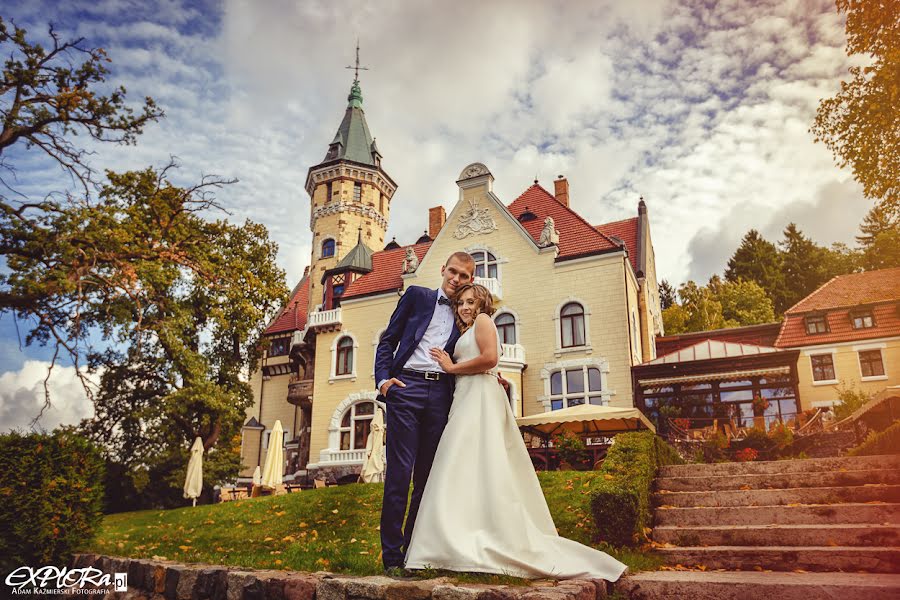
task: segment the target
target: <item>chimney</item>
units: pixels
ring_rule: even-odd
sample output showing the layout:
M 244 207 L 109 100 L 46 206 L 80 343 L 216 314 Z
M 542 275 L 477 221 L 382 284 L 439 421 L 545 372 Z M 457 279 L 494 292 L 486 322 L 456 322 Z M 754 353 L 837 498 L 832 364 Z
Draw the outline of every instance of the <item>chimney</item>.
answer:
M 436 238 L 441 229 L 445 223 L 446 219 L 446 212 L 442 205 L 429 209 L 429 222 L 428 235 L 432 240 Z
M 556 200 L 568 208 L 569 204 L 569 184 L 567 180 L 563 175 L 559 175 L 557 179 L 554 182 L 555 191 L 554 192 Z

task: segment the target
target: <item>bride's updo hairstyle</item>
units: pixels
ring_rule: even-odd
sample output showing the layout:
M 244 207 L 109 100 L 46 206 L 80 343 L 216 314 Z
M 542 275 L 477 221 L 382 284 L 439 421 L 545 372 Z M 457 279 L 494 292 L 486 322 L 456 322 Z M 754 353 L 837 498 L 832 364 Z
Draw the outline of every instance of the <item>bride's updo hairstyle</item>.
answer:
M 495 311 L 492 294 L 487 288 L 479 284 L 467 283 L 458 288 L 452 299 L 454 308 L 454 317 L 460 331 L 465 331 L 469 326 L 461 320 L 456 310 L 459 304 L 459 300 L 466 291 L 472 290 L 476 301 L 476 308 L 475 317 L 481 313 L 485 313 L 489 316 L 493 315 Z

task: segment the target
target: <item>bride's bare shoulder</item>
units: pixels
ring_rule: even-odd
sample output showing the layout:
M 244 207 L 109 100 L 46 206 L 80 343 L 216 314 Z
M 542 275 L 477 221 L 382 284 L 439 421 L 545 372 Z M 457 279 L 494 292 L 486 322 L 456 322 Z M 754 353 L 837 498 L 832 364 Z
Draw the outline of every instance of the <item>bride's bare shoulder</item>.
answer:
M 495 328 L 495 324 L 491 318 L 488 314 L 482 312 L 477 315 L 474 323 L 475 327 L 480 325 L 482 329 L 486 327 L 493 329 Z

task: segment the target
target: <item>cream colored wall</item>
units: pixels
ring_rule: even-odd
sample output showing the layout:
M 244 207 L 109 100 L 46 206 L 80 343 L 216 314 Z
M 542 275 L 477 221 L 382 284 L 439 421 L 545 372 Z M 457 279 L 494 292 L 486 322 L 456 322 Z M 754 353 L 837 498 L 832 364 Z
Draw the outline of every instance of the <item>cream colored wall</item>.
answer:
M 240 477 L 252 477 L 257 463 L 258 451 L 263 431 L 254 429 L 245 429 L 242 433 L 242 443 L 241 447 L 242 457 L 242 468 L 239 474 Z M 264 461 L 264 458 L 259 459 Z
M 375 391 L 374 368 L 375 336 L 384 329 L 399 299 L 398 294 L 393 293 L 356 302 L 342 303 L 342 329 L 338 332 L 321 333 L 317 336 L 313 399 L 310 462 L 318 462 L 320 450 L 327 448 L 330 422 L 338 404 L 352 393 Z M 338 337 L 349 334 L 356 340 L 357 346 L 354 351 L 355 377 L 339 379 L 332 378 L 332 347 Z
M 272 376 L 263 382 L 261 366 L 251 374 L 249 381 L 254 398 L 254 404 L 246 410 L 246 418 L 255 417 L 266 430 L 271 430 L 276 420 L 280 420 L 285 434 L 285 441 L 292 439 L 296 434 L 296 428 L 299 417 L 296 413 L 294 405 L 287 402 L 288 386 L 291 378 L 290 374 Z M 251 475 L 257 459 L 257 450 L 260 439 L 257 435 L 253 442 L 248 442 L 245 434 L 243 441 L 243 465 L 245 470 L 249 467 Z M 280 356 L 263 360 L 265 365 L 284 364 L 289 362 L 289 356 Z M 246 435 L 249 430 L 242 430 Z
M 846 387 L 851 387 L 869 394 L 875 394 L 889 386 L 900 385 L 900 337 L 881 340 L 874 340 L 829 345 L 825 347 L 803 348 L 798 359 L 799 396 L 801 400 L 802 410 L 807 410 L 821 403 L 829 403 L 838 401 L 838 393 L 842 384 Z M 882 359 L 886 378 L 863 381 L 861 375 L 858 352 L 872 349 L 882 344 Z M 814 384 L 812 377 L 811 354 L 823 354 L 832 352 L 836 379 L 841 383 L 833 384 Z

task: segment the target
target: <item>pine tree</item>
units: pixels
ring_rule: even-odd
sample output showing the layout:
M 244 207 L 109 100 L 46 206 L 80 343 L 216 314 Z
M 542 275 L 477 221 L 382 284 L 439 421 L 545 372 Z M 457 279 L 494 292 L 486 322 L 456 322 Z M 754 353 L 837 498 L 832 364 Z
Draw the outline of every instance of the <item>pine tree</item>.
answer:
M 778 312 L 784 311 L 785 305 L 785 283 L 781 256 L 777 247 L 772 243 L 764 239 L 757 230 L 751 229 L 744 237 L 740 245 L 728 262 L 724 275 L 726 280 L 730 282 L 737 282 L 741 280 L 756 283 L 765 291 Z
M 677 300 L 677 294 L 675 288 L 664 278 L 659 285 L 659 293 L 661 310 L 666 310 L 675 304 Z
M 795 223 L 790 223 L 784 231 L 784 237 L 780 244 L 782 252 L 781 256 L 785 281 L 784 294 L 781 305 L 776 307 L 779 313 L 786 310 L 811 293 L 829 279 L 827 269 L 827 250 L 819 246 L 804 235 Z

